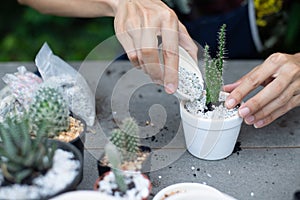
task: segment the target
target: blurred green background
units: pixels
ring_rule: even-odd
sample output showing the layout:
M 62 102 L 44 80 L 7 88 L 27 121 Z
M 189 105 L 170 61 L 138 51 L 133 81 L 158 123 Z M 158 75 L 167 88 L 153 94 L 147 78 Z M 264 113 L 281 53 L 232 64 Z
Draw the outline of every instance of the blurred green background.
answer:
M 113 18 L 106 17 L 89 19 L 75 18 L 59 17 L 41 14 L 33 9 L 29 7 L 18 4 L 17 0 L 5 0 L 1 2 L 0 13 L 0 61 L 33 61 L 38 51 L 44 42 L 47 42 L 54 52 L 65 60 L 81 60 L 85 59 L 89 52 L 100 43 L 114 34 L 113 25 Z M 285 35 L 285 37 L 280 45 L 280 49 L 272 50 L 291 53 L 300 51 L 300 5 L 299 1 L 294 1 L 295 3 L 290 10 L 290 17 L 288 25 L 288 30 Z M 267 52 L 267 55 L 273 52 Z
M 1 2 L 0 15 L 0 61 L 33 61 L 39 49 L 40 49 L 44 42 L 48 42 L 49 46 L 53 49 L 54 53 L 66 60 L 83 60 L 92 49 L 102 41 L 114 34 L 113 25 L 113 18 L 104 17 L 91 19 L 67 18 L 40 14 L 40 13 L 28 7 L 18 4 L 17 0 L 6 0 Z

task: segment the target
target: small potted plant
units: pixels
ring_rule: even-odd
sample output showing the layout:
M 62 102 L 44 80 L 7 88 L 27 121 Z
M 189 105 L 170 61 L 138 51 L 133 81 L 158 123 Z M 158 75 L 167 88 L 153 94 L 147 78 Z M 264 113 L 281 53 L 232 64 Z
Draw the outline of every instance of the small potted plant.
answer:
M 226 25 L 224 24 L 220 29 L 218 41 L 218 53 L 216 58 L 210 59 L 209 52 L 209 47 L 207 44 L 204 50 L 205 80 L 206 88 L 201 97 L 193 101 L 182 101 L 180 107 L 182 122 L 187 148 L 190 153 L 199 158 L 209 160 L 215 160 L 222 159 L 230 155 L 234 148 L 240 129 L 242 121 L 238 114 L 238 108 L 236 108 L 229 110 L 224 106 L 224 102 L 228 94 L 221 91 L 223 82 L 222 76 L 223 76 L 224 57 L 225 47 L 225 33 Z
M 124 171 L 121 169 L 122 159 L 124 154 L 121 154 L 117 147 L 111 143 L 108 143 L 105 148 L 106 156 L 111 166 L 111 170 L 105 173 L 97 179 L 94 185 L 94 190 L 98 191 L 105 194 L 113 197 L 113 199 L 120 200 L 124 199 L 125 200 L 144 200 L 148 199 L 151 189 L 151 183 L 148 177 L 139 171 Z
M 121 125 L 119 129 L 114 129 L 111 134 L 110 141 L 112 143 L 118 148 L 122 156 L 122 162 L 120 166 L 122 170 L 131 171 L 141 171 L 144 173 L 150 171 L 150 167 L 149 158 L 151 150 L 150 147 L 140 145 L 139 133 L 139 129 L 137 124 L 133 118 L 127 118 L 123 120 Z M 99 175 L 100 176 L 111 169 L 111 166 L 109 166 L 108 158 L 103 154 L 98 160 L 97 164 Z
M 69 106 L 67 101 L 64 97 L 62 92 L 59 87 L 52 86 L 48 85 L 41 85 L 34 95 L 32 102 L 29 107 L 28 112 L 32 123 L 33 129 L 31 135 L 35 137 L 35 128 L 36 124 L 43 120 L 47 120 L 50 125 L 55 128 L 48 132 L 48 137 L 50 138 L 59 140 L 64 142 L 68 142 L 72 144 L 78 148 L 81 152 L 83 154 L 85 138 L 86 128 L 86 124 L 84 120 L 73 114 L 69 110 Z
M 21 116 L 7 116 L 0 126 L 0 199 L 47 199 L 63 192 L 74 190 L 79 183 L 82 177 L 82 157 L 78 149 L 73 146 L 73 145 L 55 140 L 51 140 L 47 138 L 48 131 L 52 131 L 52 126 L 46 121 L 40 121 L 36 127 L 36 136 L 33 140 L 30 136 L 31 129 L 29 116 L 25 114 Z

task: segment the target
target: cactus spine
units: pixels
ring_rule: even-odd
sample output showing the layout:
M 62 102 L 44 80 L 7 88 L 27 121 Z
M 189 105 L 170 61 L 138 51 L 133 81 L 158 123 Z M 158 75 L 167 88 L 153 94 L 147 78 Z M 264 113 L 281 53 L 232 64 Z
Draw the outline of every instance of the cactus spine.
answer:
M 52 138 L 53 137 L 57 136 L 60 132 L 68 130 L 69 126 L 69 109 L 67 101 L 64 98 L 61 91 L 57 88 L 48 86 L 44 86 L 39 89 L 35 95 L 33 102 L 29 108 L 29 112 L 31 120 L 34 125 L 33 128 L 33 132 L 35 132 L 36 127 L 41 121 L 47 120 L 53 129 L 48 131 L 48 137 Z
M 15 183 L 21 183 L 30 184 L 32 179 L 41 174 L 45 172 L 52 167 L 53 159 L 55 148 L 49 148 L 46 143 L 47 141 L 47 135 L 46 130 L 50 128 L 47 121 L 42 121 L 37 128 L 37 135 L 33 141 L 30 137 L 30 122 L 29 118 L 26 114 L 20 118 L 12 117 L 6 117 L 3 123 L 0 124 L 0 164 L 3 175 L 8 182 Z
M 205 46 L 204 51 L 205 72 L 206 86 L 206 104 L 208 105 L 209 103 L 216 104 L 219 100 L 219 96 L 223 82 L 223 68 L 224 62 L 225 44 L 226 36 L 225 32 L 226 28 L 226 24 L 223 24 L 220 29 L 218 41 L 218 50 L 217 57 L 212 59 L 210 59 L 209 54 L 209 46 L 207 45 Z

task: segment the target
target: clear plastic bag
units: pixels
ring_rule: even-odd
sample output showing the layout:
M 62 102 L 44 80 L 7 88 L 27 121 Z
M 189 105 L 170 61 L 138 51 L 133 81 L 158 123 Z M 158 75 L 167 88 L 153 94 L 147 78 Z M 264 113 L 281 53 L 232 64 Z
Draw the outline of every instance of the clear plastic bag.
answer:
M 52 85 L 56 85 L 62 88 L 69 102 L 70 110 L 75 114 L 85 120 L 88 126 L 93 126 L 95 119 L 96 115 L 95 106 L 95 99 L 93 94 L 87 83 L 82 75 L 71 66 L 63 60 L 57 56 L 53 54 L 53 53 L 49 46 L 45 43 L 40 50 L 37 55 L 35 61 L 37 67 L 41 75 L 44 82 L 48 83 Z
M 36 90 L 43 81 L 40 77 L 33 73 L 27 70 L 24 66 L 21 66 L 17 68 L 17 72 L 13 74 L 7 74 L 2 78 L 3 80 L 7 85 L 10 91 L 17 101 L 26 109 L 28 108 L 31 103 L 34 94 Z

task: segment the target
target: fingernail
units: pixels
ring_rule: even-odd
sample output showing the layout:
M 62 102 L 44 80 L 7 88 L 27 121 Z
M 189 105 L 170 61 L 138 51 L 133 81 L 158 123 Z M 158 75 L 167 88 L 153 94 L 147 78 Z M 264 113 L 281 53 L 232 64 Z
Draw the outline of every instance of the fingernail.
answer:
M 254 125 L 255 128 L 259 128 L 263 126 L 264 125 L 264 121 L 262 120 L 260 120 L 254 124 Z
M 176 90 L 175 86 L 173 86 L 175 85 L 170 83 L 166 85 L 165 88 L 166 92 L 170 94 L 174 93 Z
M 250 109 L 248 107 L 244 107 L 240 109 L 239 110 L 239 114 L 241 117 L 245 117 L 246 116 L 250 113 Z
M 255 119 L 253 115 L 246 117 L 245 122 L 246 120 L 246 123 L 250 125 L 250 123 L 251 125 L 254 120 Z
M 230 99 L 226 101 L 226 105 L 228 108 L 232 108 L 236 103 L 235 99 L 230 98 Z

